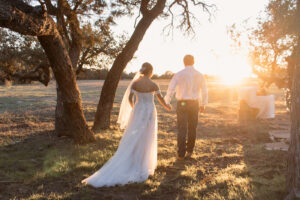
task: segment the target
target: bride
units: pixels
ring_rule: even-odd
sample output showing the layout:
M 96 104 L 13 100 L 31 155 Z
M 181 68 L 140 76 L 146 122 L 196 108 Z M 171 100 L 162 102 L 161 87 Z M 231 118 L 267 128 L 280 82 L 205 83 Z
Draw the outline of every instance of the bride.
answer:
M 140 71 L 131 82 L 126 91 L 121 104 L 118 120 L 122 129 L 126 128 L 117 150 L 113 157 L 99 170 L 89 177 L 83 180 L 82 183 L 97 187 L 107 186 L 122 185 L 134 182 L 142 182 L 148 179 L 149 175 L 153 175 L 157 162 L 157 114 L 154 102 L 154 93 L 160 104 L 168 111 L 172 109 L 165 102 L 160 92 L 158 85 L 151 80 L 153 69 L 152 65 L 149 63 L 144 63 Z M 136 103 L 134 100 L 134 95 L 136 98 Z

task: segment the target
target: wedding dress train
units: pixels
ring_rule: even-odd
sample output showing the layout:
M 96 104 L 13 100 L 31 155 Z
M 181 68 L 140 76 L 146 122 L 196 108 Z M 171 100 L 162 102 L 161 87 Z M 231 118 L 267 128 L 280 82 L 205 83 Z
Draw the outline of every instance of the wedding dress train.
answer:
M 110 160 L 99 170 L 89 177 L 83 180 L 83 183 L 96 187 L 122 185 L 133 182 L 142 182 L 148 179 L 148 177 L 154 173 L 157 163 L 157 112 L 154 103 L 154 92 L 143 93 L 132 90 L 135 94 L 137 98 L 137 101 L 129 116 L 123 136 L 116 152 Z

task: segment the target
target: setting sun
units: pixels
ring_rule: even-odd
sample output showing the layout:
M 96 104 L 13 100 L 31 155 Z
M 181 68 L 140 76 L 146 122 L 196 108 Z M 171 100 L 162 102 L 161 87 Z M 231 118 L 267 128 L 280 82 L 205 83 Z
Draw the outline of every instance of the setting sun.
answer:
M 256 15 L 259 11 L 258 7 L 263 8 L 266 1 L 256 1 L 243 2 L 233 1 L 236 6 L 244 9 L 233 11 L 231 6 L 227 3 L 220 2 L 218 5 L 220 9 L 217 16 L 214 18 L 213 23 L 206 22 L 205 20 L 201 21 L 201 29 L 197 30 L 197 34 L 193 36 L 187 37 L 178 31 L 170 36 L 162 36 L 162 28 L 166 25 L 161 21 L 157 21 L 153 23 L 145 35 L 133 60 L 127 65 L 126 70 L 128 72 L 137 72 L 143 62 L 149 62 L 153 65 L 155 74 L 161 75 L 167 71 L 171 71 L 175 73 L 183 69 L 183 64 L 182 59 L 185 54 L 192 54 L 195 58 L 195 68 L 204 74 L 219 76 L 227 83 L 235 83 L 242 79 L 251 75 L 251 67 L 247 61 L 246 54 L 245 52 L 237 52 L 242 55 L 231 55 L 231 46 L 232 41 L 229 37 L 227 31 L 227 27 Z M 120 25 L 116 31 L 120 31 L 125 30 L 129 32 L 133 31 L 133 24 L 129 24 L 129 20 L 125 18 L 119 21 Z M 254 3 L 255 3 L 257 7 L 253 7 Z
M 237 85 L 242 81 L 243 77 L 235 77 L 231 76 L 233 77 L 227 76 L 228 77 L 224 76 L 222 77 L 221 78 L 221 82 L 226 85 Z
M 219 77 L 221 77 L 222 82 L 227 85 L 232 85 L 239 84 L 244 78 L 252 76 L 251 75 L 251 67 L 246 58 L 241 56 L 236 56 L 228 55 L 223 59 L 221 59 L 219 64 L 223 65 L 218 69 L 221 69 L 217 72 Z

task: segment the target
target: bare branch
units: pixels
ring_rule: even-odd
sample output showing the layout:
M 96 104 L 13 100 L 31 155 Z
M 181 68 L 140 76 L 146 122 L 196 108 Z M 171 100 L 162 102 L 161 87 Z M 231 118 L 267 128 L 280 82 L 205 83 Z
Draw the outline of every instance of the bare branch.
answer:
M 190 18 L 191 14 L 189 10 L 189 6 L 187 1 L 185 0 L 184 0 L 181 2 L 182 1 L 178 2 L 178 6 L 179 5 L 183 8 L 183 12 L 182 15 L 184 16 L 182 22 L 179 26 L 180 28 L 185 26 L 186 24 L 187 26 L 186 30 L 189 31 L 189 30 L 193 30 L 193 27 L 192 27 Z M 182 3 L 183 1 L 184 3 L 184 4 Z
M 165 31 L 168 30 L 167 36 L 168 35 L 172 32 L 173 32 L 175 20 L 175 17 L 172 10 L 177 5 L 182 10 L 180 14 L 178 15 L 180 19 L 181 18 L 177 27 L 183 30 L 187 33 L 189 34 L 190 32 L 195 33 L 194 29 L 195 27 L 194 23 L 196 22 L 200 24 L 199 20 L 197 18 L 193 12 L 191 12 L 192 8 L 190 7 L 201 7 L 203 11 L 204 12 L 209 14 L 209 19 L 210 21 L 212 15 L 211 10 L 211 9 L 215 7 L 215 5 L 210 5 L 203 2 L 202 1 L 194 0 L 188 1 L 190 0 L 173 0 L 168 7 L 168 13 L 171 17 L 170 22 L 167 26 L 164 27 L 163 32 L 167 32 Z
M 170 13 L 171 17 L 171 21 L 168 25 L 163 28 L 163 32 L 165 33 L 168 29 L 168 31 L 166 35 L 170 35 L 170 33 L 172 33 L 172 37 L 173 37 L 174 23 L 174 15 L 172 10 L 173 6 L 177 3 L 178 0 L 173 1 L 171 4 L 170 4 L 168 8 L 168 12 Z
M 213 4 L 210 5 L 203 2 L 196 2 L 196 0 L 192 0 L 192 1 L 194 5 L 194 6 L 198 6 L 201 5 L 203 9 L 203 11 L 209 14 L 210 16 L 211 19 L 212 14 L 210 10 L 211 9 L 217 7 Z

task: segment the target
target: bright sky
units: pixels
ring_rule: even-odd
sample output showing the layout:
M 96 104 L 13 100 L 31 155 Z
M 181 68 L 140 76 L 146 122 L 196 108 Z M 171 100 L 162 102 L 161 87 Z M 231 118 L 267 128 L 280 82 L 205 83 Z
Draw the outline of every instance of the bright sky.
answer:
M 204 74 L 217 75 L 230 79 L 236 76 L 241 77 L 249 76 L 251 72 L 251 68 L 244 52 L 237 55 L 230 54 L 230 38 L 227 34 L 227 27 L 235 23 L 240 23 L 244 20 L 249 18 L 254 19 L 258 16 L 259 12 L 263 11 L 268 1 L 269 0 L 215 0 L 210 2 L 214 2 L 217 7 L 217 10 L 214 15 L 212 22 L 208 22 L 208 17 L 200 18 L 201 25 L 196 28 L 197 35 L 194 39 L 186 38 L 179 30 L 175 30 L 173 40 L 171 37 L 165 38 L 162 34 L 162 28 L 166 22 L 156 20 L 148 30 L 135 55 L 136 59 L 134 59 L 127 65 L 126 72 L 133 72 L 138 71 L 143 62 L 150 62 L 154 67 L 154 73 L 161 74 L 168 70 L 173 72 L 177 72 L 183 68 L 182 60 L 184 55 L 188 53 L 194 55 L 195 59 L 195 67 Z M 116 30 L 126 30 L 127 33 L 132 34 L 134 19 L 120 19 Z

